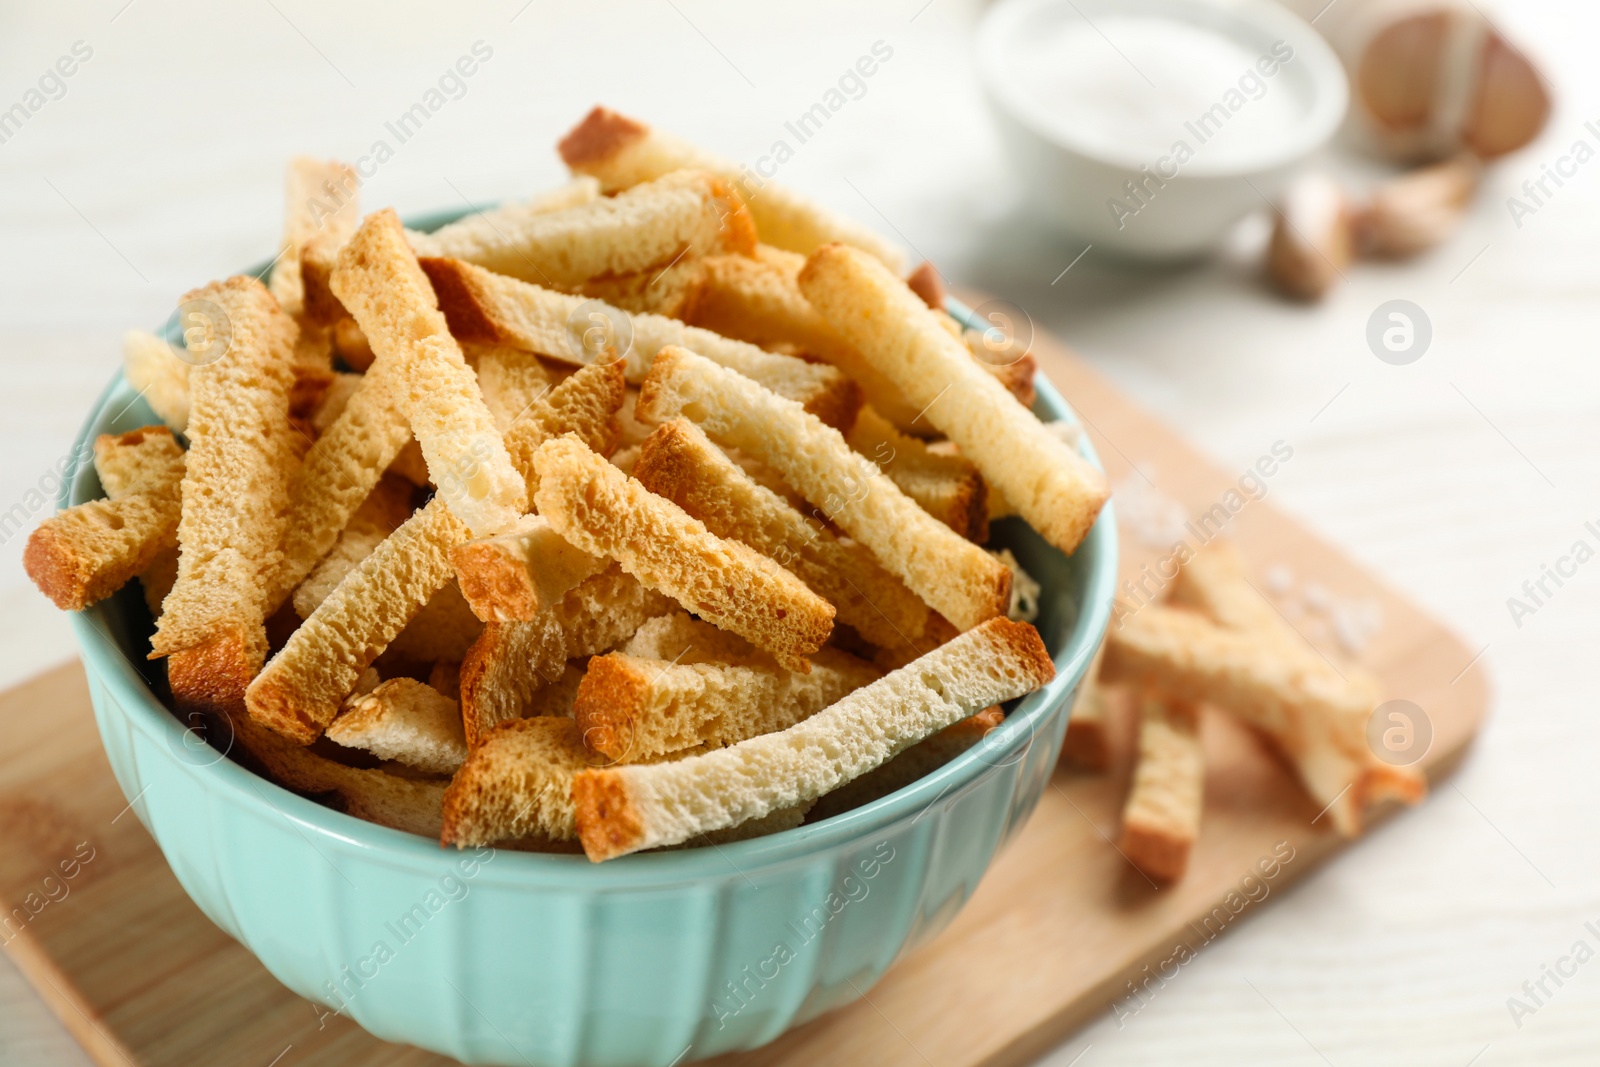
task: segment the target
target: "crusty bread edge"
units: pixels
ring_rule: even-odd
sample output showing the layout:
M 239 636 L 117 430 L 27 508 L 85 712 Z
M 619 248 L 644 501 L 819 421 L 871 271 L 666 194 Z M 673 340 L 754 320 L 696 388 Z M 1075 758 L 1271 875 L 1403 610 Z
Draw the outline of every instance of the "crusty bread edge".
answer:
M 476 616 L 486 622 L 531 621 L 540 609 L 538 594 L 526 568 L 507 559 L 494 548 L 475 540 L 452 548 L 450 556 L 460 590 Z
M 586 114 L 583 119 L 558 141 L 557 150 L 562 160 L 570 169 L 581 171 L 588 166 L 609 159 L 628 146 L 648 136 L 650 128 L 598 104 Z
M 626 761 L 633 745 L 635 717 L 649 691 L 649 681 L 629 666 L 628 657 L 603 655 L 590 658 L 573 706 L 573 713 L 584 747 L 615 762 Z
M 461 260 L 441 257 L 419 257 L 419 264 L 434 289 L 440 310 L 444 315 L 451 331 L 459 340 L 493 344 L 508 344 L 514 340 L 496 326 L 492 316 L 485 309 L 486 301 Z
M 178 714 L 183 715 L 197 711 L 209 715 L 246 716 L 245 692 L 261 667 L 266 644 L 264 632 L 253 637 L 243 627 L 233 626 L 225 629 L 209 640 L 198 645 L 175 651 L 166 657 L 167 676 Z
M 1169 828 L 1129 821 L 1123 825 L 1118 847 L 1130 862 L 1143 873 L 1157 882 L 1171 882 L 1180 879 L 1186 871 L 1194 839 L 1171 832 Z
M 582 770 L 573 777 L 572 797 L 576 811 L 580 839 L 586 854 L 591 861 L 598 862 L 639 850 L 645 839 L 643 819 L 632 798 L 625 778 L 598 770 Z
M 502 627 L 509 624 L 487 622 L 482 632 L 467 651 L 459 668 L 459 701 L 463 715 L 463 724 L 469 750 L 476 749 L 492 729 L 503 720 L 487 721 L 482 694 L 486 694 L 492 686 L 491 672 L 505 654 L 500 647 L 506 639 Z

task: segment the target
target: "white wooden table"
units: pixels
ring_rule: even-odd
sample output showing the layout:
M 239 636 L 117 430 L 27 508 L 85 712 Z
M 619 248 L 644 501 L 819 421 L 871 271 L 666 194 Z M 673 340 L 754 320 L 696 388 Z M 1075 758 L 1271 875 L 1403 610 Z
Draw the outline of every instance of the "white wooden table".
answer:
M 0 513 L 21 502 L 68 447 L 88 406 L 118 363 L 121 331 L 161 323 L 183 290 L 271 254 L 279 228 L 281 163 L 293 152 L 357 158 L 479 40 L 493 56 L 365 185 L 364 202 L 412 211 L 521 194 L 559 180 L 552 140 L 597 99 L 753 161 L 880 39 L 893 56 L 781 170 L 780 178 L 896 234 L 958 281 L 1008 296 L 1224 463 L 1242 468 L 1280 437 L 1296 452 L 1270 489 L 1276 499 L 1460 628 L 1499 694 L 1483 739 L 1454 783 L 1213 945 L 1125 1028 L 1108 1018 L 1077 1034 L 1046 1060 L 1052 1064 L 1414 1064 L 1593 1063 L 1600 1054 L 1600 963 L 1582 967 L 1518 1025 L 1506 1003 L 1581 940 L 1600 947 L 1583 922 L 1600 919 L 1595 641 L 1600 609 L 1600 562 L 1585 566 L 1518 628 L 1505 603 L 1600 520 L 1596 422 L 1600 394 L 1600 160 L 1589 164 L 1518 229 L 1503 201 L 1580 136 L 1600 111 L 1596 8 L 1544 0 L 1505 13 L 1557 80 L 1560 110 L 1542 142 L 1496 168 L 1468 226 L 1444 248 L 1412 264 L 1360 268 L 1330 301 L 1315 310 L 1285 305 L 1263 292 L 1242 258 L 1162 274 L 1116 265 L 1093 250 L 1062 276 L 1082 245 L 1050 236 L 1019 201 L 979 97 L 970 61 L 973 0 L 895 0 L 864 12 L 842 0 L 772 10 L 758 27 L 750 5 L 680 0 L 562 6 L 543 0 L 466 4 L 323 5 L 301 0 L 246 0 L 226 10 L 170 0 L 98 0 L 72 5 L 9 2 L 0 13 L 0 108 L 7 108 L 80 40 L 93 54 L 0 150 L 0 354 L 12 416 L 1 425 Z M 23 535 L 6 536 L 0 573 L 0 683 L 9 684 L 74 653 L 66 622 L 32 589 L 20 569 Z M 25 1065 L 87 1062 L 9 965 L 0 965 L 0 1063 Z M 1379 363 L 1362 339 L 1372 309 L 1398 296 L 1422 305 L 1435 328 L 1431 351 L 1407 368 Z

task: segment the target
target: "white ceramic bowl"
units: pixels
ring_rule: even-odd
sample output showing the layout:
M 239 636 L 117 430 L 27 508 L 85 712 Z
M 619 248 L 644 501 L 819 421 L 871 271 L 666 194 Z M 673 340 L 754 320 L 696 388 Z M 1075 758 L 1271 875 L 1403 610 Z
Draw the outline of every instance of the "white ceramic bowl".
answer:
M 1339 127 L 1348 105 L 1348 84 L 1338 58 L 1310 25 L 1269 0 L 1001 0 L 984 16 L 976 42 L 979 72 L 1009 155 L 1037 208 L 1074 236 L 1104 250 L 1137 258 L 1176 259 L 1193 257 L 1213 248 L 1242 217 L 1274 200 L 1299 164 Z M 1182 70 L 1140 70 L 1099 24 L 1127 26 L 1128 17 L 1170 20 L 1223 36 L 1255 58 L 1293 50 L 1289 59 L 1267 64 L 1270 76 L 1240 62 L 1245 91 L 1234 97 L 1219 86 L 1213 103 L 1223 108 L 1204 127 L 1175 121 L 1187 114 L 1198 121 L 1208 109 L 1171 110 L 1172 146 L 1164 150 L 1153 145 L 1154 133 L 1109 122 L 1086 123 L 1048 105 L 1019 74 L 1019 53 L 1062 31 L 1091 33 L 1122 58 L 1101 61 L 1126 62 L 1146 83 L 1162 86 Z M 1261 125 L 1266 107 L 1277 116 L 1268 136 L 1246 136 L 1244 122 Z M 1185 160 L 1172 150 L 1181 139 L 1191 152 Z M 1129 181 L 1136 182 L 1139 195 L 1129 193 Z M 1107 116 L 1116 102 L 1107 99 Z

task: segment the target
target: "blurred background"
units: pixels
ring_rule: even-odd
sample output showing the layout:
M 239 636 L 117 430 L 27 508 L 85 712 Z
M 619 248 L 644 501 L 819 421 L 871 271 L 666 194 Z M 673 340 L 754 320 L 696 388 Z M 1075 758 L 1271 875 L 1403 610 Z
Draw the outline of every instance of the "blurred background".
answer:
M 119 365 L 122 331 L 163 323 L 182 291 L 270 257 L 280 237 L 283 162 L 295 153 L 356 160 L 381 139 L 393 148 L 362 189 L 363 205 L 411 213 L 527 195 L 564 178 L 553 141 L 597 101 L 737 159 L 754 162 L 864 54 L 889 52 L 871 79 L 782 165 L 781 180 L 898 239 L 956 286 L 1007 297 L 1226 468 L 1242 469 L 1279 438 L 1296 450 L 1270 489 L 1276 502 L 1460 631 L 1496 690 L 1493 713 L 1461 772 L 1409 817 L 1396 820 L 1232 930 L 1126 1026 L 1105 1015 L 1045 1057 L 1045 1064 L 1240 1063 L 1590 1063 L 1600 1026 L 1600 967 L 1579 970 L 1533 1016 L 1514 1017 L 1507 1003 L 1600 919 L 1594 644 L 1600 611 L 1600 567 L 1579 570 L 1532 614 L 1516 618 L 1506 603 L 1600 521 L 1600 464 L 1593 443 L 1600 398 L 1600 163 L 1580 168 L 1520 219 L 1507 203 L 1581 139 L 1600 146 L 1600 11 L 1590 4 L 1534 0 L 1483 9 L 1550 78 L 1555 111 L 1535 143 L 1495 163 L 1457 232 L 1419 258 L 1363 264 L 1318 304 L 1288 303 L 1260 279 L 1272 219 L 1265 203 L 1210 257 L 1173 267 L 1129 263 L 1055 230 L 1028 201 L 980 91 L 973 41 L 985 4 L 964 0 L 764 6 L 695 0 L 568 5 L 539 0 L 443 5 L 250 0 L 224 6 L 159 0 L 95 0 L 68 5 L 11 1 L 0 7 L 0 110 L 21 99 L 62 56 L 76 56 L 75 72 L 0 143 L 0 369 L 10 410 L 0 424 L 0 509 L 29 513 L 0 540 L 0 682 L 9 685 L 74 654 L 67 621 L 34 590 L 19 566 L 26 532 L 47 512 L 28 502 L 69 447 L 87 409 Z M 0 964 L 0 1063 L 88 1063 L 9 964 Z M 1373 310 L 1397 298 L 1417 304 L 1432 324 L 1432 346 L 1406 367 L 1380 361 L 1365 340 Z M 403 144 L 386 129 L 465 54 L 479 57 L 478 71 Z M 1335 139 L 1321 163 L 1356 190 L 1397 170 Z

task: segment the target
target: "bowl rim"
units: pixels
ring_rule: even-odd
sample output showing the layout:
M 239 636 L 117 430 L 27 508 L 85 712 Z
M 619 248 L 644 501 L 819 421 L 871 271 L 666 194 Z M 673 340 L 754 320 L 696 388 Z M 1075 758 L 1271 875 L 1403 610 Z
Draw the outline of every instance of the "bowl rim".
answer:
M 1054 680 L 1030 695 L 991 733 L 999 742 L 969 750 L 908 786 L 855 809 L 818 822 L 753 839 L 701 848 L 629 855 L 598 864 L 579 854 L 531 853 L 497 848 L 493 872 L 483 871 L 475 878 L 536 888 L 602 891 L 680 884 L 780 867 L 867 837 L 908 817 L 917 818 L 947 797 L 952 799 L 976 785 L 985 770 L 1021 760 L 1043 723 L 1070 695 L 1087 668 L 1109 623 L 1117 570 L 1116 520 L 1109 501 L 1080 548 L 1092 551 L 1096 565 L 1087 569 L 1084 594 Z M 450 850 L 429 839 L 359 819 L 296 794 L 221 754 L 205 765 L 186 764 L 191 774 L 210 776 L 211 784 L 262 817 L 282 816 L 301 829 L 389 863 L 436 875 L 439 862 L 473 854 L 473 849 Z M 123 716 L 149 738 L 161 742 L 171 753 L 192 745 L 190 730 L 156 695 L 99 619 L 107 601 L 70 615 L 87 673 L 107 687 Z M 100 417 L 125 381 L 120 368 L 96 401 L 78 434 L 58 498 L 59 507 L 70 506 L 82 477 L 92 473 L 92 434 Z M 1046 412 L 1081 427 L 1081 422 L 1054 386 L 1042 375 L 1036 383 L 1040 403 Z M 423 230 L 464 215 L 466 210 L 414 215 L 407 224 Z M 952 298 L 947 307 L 965 325 L 976 321 L 971 310 Z M 1102 465 L 1086 435 L 1080 450 L 1097 468 Z M 137 796 L 130 803 L 148 827 Z M 261 278 L 271 263 L 247 271 Z
M 1183 177 L 1225 179 L 1271 172 L 1304 158 L 1324 144 L 1341 126 L 1349 106 L 1349 80 L 1335 51 L 1307 21 L 1270 0 L 1083 0 L 1085 6 L 1114 6 L 1123 14 L 1164 14 L 1193 25 L 1242 27 L 1266 32 L 1286 41 L 1293 34 L 1296 62 L 1304 61 L 1314 96 L 1306 116 L 1281 137 L 1254 154 L 1232 163 L 1219 163 L 1199 154 L 1168 181 Z M 1049 120 L 1046 109 L 1009 75 L 1006 51 L 1010 36 L 1030 17 L 1049 8 L 1069 7 L 1087 21 L 1088 17 L 1073 0 L 1000 0 L 980 18 L 975 49 L 979 78 L 991 100 L 1033 135 L 1058 148 L 1097 164 L 1136 171 L 1155 162 L 1155 158 L 1140 158 L 1134 150 L 1113 151 L 1078 139 Z

